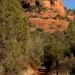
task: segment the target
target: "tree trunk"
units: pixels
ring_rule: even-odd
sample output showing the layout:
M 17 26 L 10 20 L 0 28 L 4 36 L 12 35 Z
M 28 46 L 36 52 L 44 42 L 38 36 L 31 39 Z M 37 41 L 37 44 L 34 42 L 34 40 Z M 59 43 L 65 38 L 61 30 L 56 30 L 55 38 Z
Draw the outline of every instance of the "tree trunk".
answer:
M 58 75 L 58 59 L 56 62 L 56 75 Z

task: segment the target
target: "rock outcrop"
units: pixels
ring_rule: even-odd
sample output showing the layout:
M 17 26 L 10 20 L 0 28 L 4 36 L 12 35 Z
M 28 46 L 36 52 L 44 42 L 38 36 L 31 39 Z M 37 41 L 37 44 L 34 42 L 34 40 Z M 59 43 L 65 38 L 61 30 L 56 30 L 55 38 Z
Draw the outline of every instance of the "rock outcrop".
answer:
M 24 0 L 27 1 L 27 4 L 28 2 L 31 8 L 32 7 L 37 5 L 37 7 L 36 8 L 32 8 L 28 10 L 24 13 L 24 17 L 25 15 L 28 19 L 29 23 L 33 24 L 34 25 L 36 26 L 34 27 L 35 26 L 31 27 L 30 28 L 31 32 L 33 32 L 37 30 L 38 28 L 42 30 L 43 32 L 47 32 L 51 34 L 52 33 L 56 31 L 65 31 L 67 28 L 69 24 L 69 21 L 66 21 L 70 18 L 73 18 L 70 16 L 65 16 L 65 12 L 64 5 L 62 1 L 62 0 Z M 35 3 L 30 3 L 33 2 Z M 29 2 L 28 1 L 31 1 Z M 30 11 L 31 10 L 33 11 Z
M 51 4 L 51 8 L 54 9 L 56 12 L 58 12 L 61 16 L 64 16 L 65 15 L 64 5 L 63 3 L 62 0 L 51 0 L 52 2 L 49 3 L 52 3 L 53 2 L 53 4 Z M 54 2 L 53 1 L 54 1 Z
M 62 16 L 66 15 L 65 14 L 64 5 L 62 1 L 63 0 L 44 0 L 43 2 L 43 6 L 49 8 L 51 8 Z
M 62 16 L 66 15 L 65 14 L 64 5 L 62 1 L 63 0 L 24 0 L 24 4 L 26 4 L 26 8 L 28 4 L 30 6 L 41 5 L 45 7 L 45 8 L 49 8 L 50 9 L 51 8 L 56 12 L 60 14 Z

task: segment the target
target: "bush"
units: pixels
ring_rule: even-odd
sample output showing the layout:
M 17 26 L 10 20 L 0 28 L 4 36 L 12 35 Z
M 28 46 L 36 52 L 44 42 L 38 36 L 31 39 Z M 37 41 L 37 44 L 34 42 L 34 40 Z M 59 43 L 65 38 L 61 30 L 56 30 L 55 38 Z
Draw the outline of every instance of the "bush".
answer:
M 35 29 L 40 32 L 43 32 L 43 30 L 44 29 L 40 28 Z
M 62 25 L 60 24 L 56 27 L 61 28 L 62 28 Z
M 32 28 L 36 27 L 36 25 L 31 23 L 28 23 L 28 26 Z
M 4 75 L 4 71 L 5 71 L 4 67 L 0 66 L 0 75 Z
M 41 66 L 43 64 L 43 60 L 42 62 L 44 53 L 43 46 L 44 48 L 44 42 L 43 38 L 39 33 L 35 32 L 36 33 L 31 34 L 29 39 L 28 50 L 29 60 L 33 61 L 33 63 L 34 61 L 37 66 Z
M 23 14 L 23 10 L 21 6 L 21 5 L 18 0 L 14 1 L 16 0 L 8 0 L 10 1 L 6 0 L 0 0 L 0 63 L 5 69 L 5 70 L 9 72 L 10 71 L 14 71 L 18 72 L 20 68 L 21 69 L 23 68 L 19 65 L 18 65 L 17 61 L 18 57 L 22 56 L 21 55 L 25 57 L 27 48 L 28 38 L 28 24 L 26 18 L 23 17 L 22 12 Z

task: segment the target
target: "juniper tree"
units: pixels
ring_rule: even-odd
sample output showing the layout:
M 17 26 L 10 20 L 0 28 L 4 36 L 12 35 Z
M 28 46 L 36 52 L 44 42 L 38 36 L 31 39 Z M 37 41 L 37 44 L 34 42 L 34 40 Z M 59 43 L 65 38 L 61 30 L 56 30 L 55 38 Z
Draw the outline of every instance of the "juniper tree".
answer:
M 75 43 L 75 22 L 73 21 L 71 21 L 69 26 L 68 27 L 66 31 L 66 36 L 68 43 L 69 41 L 71 51 L 75 57 L 75 45 L 74 47 Z
M 45 46 L 44 51 L 45 51 L 45 62 L 47 60 L 48 63 L 48 60 L 51 62 L 52 59 L 52 62 L 55 62 L 56 63 L 56 75 L 58 75 L 58 64 L 60 60 L 62 60 L 64 58 L 64 52 L 65 52 L 65 50 L 67 50 L 69 47 L 68 43 L 65 40 L 66 39 L 63 33 L 59 32 L 54 33 L 53 35 L 50 35 L 50 37 L 49 38 L 50 40 L 49 41 L 48 44 Z M 48 66 L 48 69 L 50 65 L 49 63 L 45 65 Z M 46 59 L 47 57 L 48 59 Z M 49 58 L 51 58 L 49 59 Z
M 18 58 L 22 55 L 25 56 L 26 54 L 27 47 L 28 35 L 28 31 L 27 22 L 26 18 L 23 17 L 23 10 L 18 0 L 14 1 L 16 0 L 8 0 L 10 1 L 6 0 L 0 0 L 0 51 L 1 49 L 0 54 L 0 62 L 1 66 L 3 64 L 5 68 L 9 71 L 16 70 L 16 71 L 21 68 L 23 67 L 19 66 L 18 66 L 16 62 L 17 58 Z
M 44 45 L 44 39 L 41 35 L 41 34 L 37 32 L 38 33 L 34 33 L 30 35 L 29 42 L 28 51 L 29 59 L 33 61 L 37 66 L 42 66 L 43 62 L 44 50 L 43 51 Z

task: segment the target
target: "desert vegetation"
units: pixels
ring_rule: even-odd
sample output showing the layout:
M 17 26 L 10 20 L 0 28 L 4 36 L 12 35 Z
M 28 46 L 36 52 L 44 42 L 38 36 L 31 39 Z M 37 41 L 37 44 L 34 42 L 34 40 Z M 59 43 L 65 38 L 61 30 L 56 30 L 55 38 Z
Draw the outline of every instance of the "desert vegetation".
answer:
M 60 73 L 62 74 L 68 72 L 68 74 L 75 74 L 75 19 L 71 20 L 69 20 L 69 18 L 65 16 L 66 17 L 57 16 L 58 18 L 64 20 L 68 20 L 69 22 L 69 24 L 66 30 L 60 31 L 58 31 L 58 30 L 50 34 L 49 32 L 44 32 L 44 29 L 38 27 L 37 29 L 36 27 L 36 25 L 29 22 L 27 18 L 24 15 L 23 17 L 23 13 L 25 13 L 25 11 L 22 7 L 21 3 L 17 0 L 0 0 L 0 75 L 18 75 L 21 71 L 25 70 L 25 72 L 30 65 L 31 65 L 30 62 L 34 64 L 38 69 L 38 67 L 42 67 L 47 69 L 47 71 L 46 75 L 47 75 L 52 72 L 57 74 L 55 75 L 58 75 Z M 33 32 L 29 29 L 31 28 L 35 28 L 36 30 L 33 31 Z M 74 10 L 73 10 L 71 15 L 75 15 Z M 59 23 L 58 27 L 61 28 L 61 26 Z M 39 5 L 39 10 L 41 10 L 40 6 Z M 53 27 L 50 27 L 50 29 L 53 29 Z M 57 19 L 56 16 L 55 19 Z

